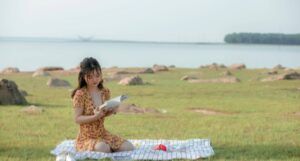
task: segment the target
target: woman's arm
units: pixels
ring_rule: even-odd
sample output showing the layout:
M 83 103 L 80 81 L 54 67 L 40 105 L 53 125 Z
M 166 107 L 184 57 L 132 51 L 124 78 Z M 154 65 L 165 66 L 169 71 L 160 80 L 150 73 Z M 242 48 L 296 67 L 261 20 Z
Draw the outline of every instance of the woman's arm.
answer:
M 81 114 L 83 114 L 83 108 L 77 107 L 78 108 L 74 108 L 74 117 L 75 121 L 77 124 L 81 124 L 93 122 L 101 118 L 105 117 L 105 113 L 101 110 L 101 111 L 96 110 L 94 111 L 94 115 L 85 116 Z

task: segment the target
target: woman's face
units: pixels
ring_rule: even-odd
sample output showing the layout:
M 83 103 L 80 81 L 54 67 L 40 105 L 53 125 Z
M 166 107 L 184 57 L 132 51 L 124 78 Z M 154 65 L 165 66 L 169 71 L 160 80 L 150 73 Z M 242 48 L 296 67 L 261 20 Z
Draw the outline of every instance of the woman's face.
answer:
M 84 78 L 87 84 L 87 86 L 93 87 L 97 87 L 100 82 L 101 80 L 102 82 L 102 75 L 100 71 L 94 70 L 93 71 L 87 74 L 86 74 Z

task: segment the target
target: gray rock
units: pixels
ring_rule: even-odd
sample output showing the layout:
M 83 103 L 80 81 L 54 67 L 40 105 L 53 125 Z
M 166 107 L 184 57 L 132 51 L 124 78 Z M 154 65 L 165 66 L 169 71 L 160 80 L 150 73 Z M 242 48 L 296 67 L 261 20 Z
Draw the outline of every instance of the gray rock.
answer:
M 0 104 L 6 105 L 11 104 L 27 104 L 27 102 L 23 95 L 20 92 L 16 83 L 10 80 L 5 79 L 1 79 L 0 82 Z
M 40 76 L 45 77 L 45 76 L 49 76 L 51 75 L 47 72 L 42 70 L 37 70 L 37 71 L 33 73 L 32 77 L 36 77 Z
M 40 114 L 45 110 L 43 108 L 32 105 L 27 107 L 26 107 L 20 110 L 22 112 L 28 114 Z
M 70 87 L 69 81 L 68 83 L 67 81 L 56 78 L 50 78 L 47 83 L 48 86 L 53 87 Z
M 273 70 L 268 71 L 267 74 L 270 75 L 274 75 L 278 74 L 278 71 L 273 69 Z
M 24 95 L 24 97 L 28 96 L 28 94 L 25 90 L 19 90 L 23 97 Z
M 189 80 L 193 80 L 198 79 L 198 78 L 194 76 L 190 76 L 187 75 L 183 76 L 180 80 L 186 81 Z
M 168 71 L 169 70 L 167 66 L 163 65 L 159 65 L 155 64 L 155 66 L 154 64 L 152 69 L 154 69 L 152 70 L 156 72 L 161 71 Z
M 65 69 L 61 67 L 41 67 L 43 68 L 39 68 L 38 70 L 45 71 L 61 71 Z
M 13 67 L 7 67 L 9 68 L 5 68 L 0 72 L 3 74 L 9 74 L 14 73 L 18 73 L 21 71 L 17 68 Z
M 232 74 L 230 71 L 226 70 L 226 71 L 220 74 L 223 76 L 231 76 Z
M 286 68 L 284 67 L 280 64 L 279 64 L 274 67 L 272 68 L 275 70 L 281 70 Z
M 142 70 L 137 73 L 144 74 L 150 73 L 151 74 L 155 72 L 150 68 L 146 68 Z
M 118 84 L 123 85 L 142 85 L 144 84 L 142 79 L 138 76 L 133 76 L 131 77 L 127 77 L 122 79 Z
M 221 68 L 228 68 L 223 64 L 212 63 L 212 64 L 207 65 L 203 65 L 198 68 L 200 68 L 207 69 L 205 68 L 210 69 L 217 70 Z
M 294 72 L 290 72 L 288 73 L 284 73 L 277 76 L 273 76 L 260 80 L 263 82 L 273 81 L 282 80 L 299 80 L 300 78 L 300 73 Z
M 246 69 L 246 65 L 244 64 L 233 64 L 228 68 L 235 70 L 237 70 Z

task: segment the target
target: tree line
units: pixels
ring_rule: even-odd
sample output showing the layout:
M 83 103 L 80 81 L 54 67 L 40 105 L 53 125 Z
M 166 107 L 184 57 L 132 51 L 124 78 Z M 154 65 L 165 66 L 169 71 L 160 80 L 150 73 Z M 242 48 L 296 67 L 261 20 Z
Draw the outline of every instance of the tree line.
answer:
M 292 34 L 272 33 L 230 33 L 232 34 L 227 34 L 224 39 L 225 42 L 228 43 L 236 43 L 255 44 L 285 44 L 296 45 L 300 45 L 300 34 Z

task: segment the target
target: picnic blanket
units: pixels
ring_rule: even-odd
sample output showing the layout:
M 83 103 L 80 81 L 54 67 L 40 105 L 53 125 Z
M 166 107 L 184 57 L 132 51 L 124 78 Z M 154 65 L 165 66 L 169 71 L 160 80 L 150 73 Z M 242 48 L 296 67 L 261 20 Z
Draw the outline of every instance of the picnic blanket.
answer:
M 81 151 L 83 152 L 76 151 L 74 144 L 74 140 L 66 140 L 57 145 L 57 147 L 51 151 L 51 154 L 58 156 L 64 154 L 69 156 L 74 160 L 95 159 L 111 158 L 113 160 L 160 160 L 183 159 L 193 159 L 206 158 L 215 155 L 209 139 L 200 139 L 178 140 L 153 140 L 147 139 L 145 140 L 128 140 L 135 146 L 135 150 L 131 151 L 122 152 L 106 153 L 90 151 Z M 161 144 L 166 147 L 166 151 L 160 150 L 154 148 Z

